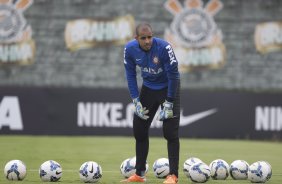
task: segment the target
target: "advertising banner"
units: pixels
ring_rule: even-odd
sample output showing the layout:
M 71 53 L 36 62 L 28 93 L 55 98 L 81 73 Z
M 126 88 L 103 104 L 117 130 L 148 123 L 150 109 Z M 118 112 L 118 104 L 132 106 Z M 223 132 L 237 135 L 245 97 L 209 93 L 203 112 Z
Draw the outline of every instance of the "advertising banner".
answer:
M 195 70 L 202 69 L 218 69 L 224 67 L 226 60 L 226 49 L 222 37 L 223 37 L 222 33 L 214 19 L 214 17 L 223 7 L 223 3 L 219 0 L 209 0 L 206 4 L 201 0 L 194 0 L 186 1 L 183 5 L 177 0 L 167 0 L 164 5 L 164 6 L 174 17 L 170 27 L 166 28 L 164 34 L 164 38 L 172 44 L 179 62 L 179 70 L 184 73 Z
M 26 20 L 24 15 L 24 11 L 30 7 L 33 3 L 33 0 L 20 0 L 16 1 L 0 1 L 0 66 L 5 65 L 9 65 L 13 64 L 20 65 L 28 65 L 34 62 L 36 46 L 35 47 L 35 42 L 32 38 L 32 28 Z
M 0 134 L 52 135 L 109 135 L 132 136 L 132 128 L 133 106 L 127 89 L 104 89 L 52 88 L 0 87 Z M 198 91 L 182 90 L 181 98 L 180 136 L 192 138 L 219 138 L 242 139 L 281 139 L 282 121 L 282 103 L 281 105 L 282 94 L 271 94 L 239 92 L 232 92 Z M 150 130 L 151 136 L 162 136 L 162 123 L 155 117 Z

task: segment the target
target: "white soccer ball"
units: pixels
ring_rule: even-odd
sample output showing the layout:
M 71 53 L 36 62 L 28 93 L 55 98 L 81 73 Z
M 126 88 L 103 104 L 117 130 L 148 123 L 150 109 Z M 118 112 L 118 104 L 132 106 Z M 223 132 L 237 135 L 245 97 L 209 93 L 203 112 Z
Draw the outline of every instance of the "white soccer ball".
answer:
M 5 177 L 9 180 L 23 180 L 25 178 L 26 174 L 26 167 L 24 163 L 20 160 L 12 160 L 8 162 L 7 163 L 4 168 L 4 173 Z
M 211 171 L 211 177 L 216 180 L 225 180 L 229 175 L 229 164 L 225 161 L 221 159 L 217 159 L 213 161 L 212 161 L 209 166 Z
M 158 178 L 164 178 L 168 175 L 170 171 L 169 164 L 169 160 L 166 158 L 160 158 L 158 159 L 154 162 L 153 167 L 154 175 Z
M 136 157 L 130 157 L 132 158 L 128 158 L 123 161 L 120 166 L 120 170 L 122 175 L 126 178 L 128 178 L 134 174 L 135 174 L 136 170 L 135 168 L 136 162 Z M 147 162 L 146 163 L 146 168 L 145 173 L 147 173 L 148 172 L 149 166 Z
M 59 163 L 53 160 L 47 160 L 49 161 L 45 161 L 40 167 L 39 170 L 39 174 L 42 181 L 47 182 L 55 182 L 59 180 L 62 176 L 62 168 Z
M 202 160 L 198 159 L 200 158 L 193 157 L 188 158 L 184 163 L 183 166 L 183 171 L 185 175 L 189 178 L 190 177 L 189 170 L 192 165 L 196 163 L 203 163 Z
M 248 173 L 249 165 L 246 161 L 242 160 L 237 160 L 233 161 L 230 165 L 230 176 L 235 180 L 244 180 L 248 178 Z
M 88 161 L 84 163 L 83 163 L 80 168 L 79 171 L 80 180 L 85 183 L 93 183 L 97 182 L 101 179 L 102 175 L 102 169 L 100 165 L 93 161 Z
M 271 166 L 268 162 L 264 161 L 257 161 L 249 166 L 248 175 L 248 180 L 249 180 L 253 183 L 264 183 L 270 179 L 272 175 L 272 170 Z
M 209 166 L 204 163 L 196 163 L 192 165 L 189 170 L 190 178 L 192 182 L 199 183 L 204 183 L 209 180 L 210 176 L 211 175 Z

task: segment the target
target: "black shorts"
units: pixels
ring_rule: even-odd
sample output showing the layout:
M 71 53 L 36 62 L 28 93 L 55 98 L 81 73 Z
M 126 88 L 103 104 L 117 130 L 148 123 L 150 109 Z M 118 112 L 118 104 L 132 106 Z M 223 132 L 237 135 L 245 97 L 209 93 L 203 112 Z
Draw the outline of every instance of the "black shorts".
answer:
M 148 120 L 144 120 L 140 118 L 136 115 L 134 114 L 133 126 L 134 134 L 135 138 L 140 140 L 147 138 L 148 136 L 149 129 L 153 119 L 160 105 L 162 106 L 163 102 L 165 102 L 165 101 L 167 97 L 167 88 L 159 90 L 153 90 L 143 85 L 141 89 L 140 96 L 140 101 L 143 107 L 146 107 L 149 111 L 148 115 L 149 119 Z M 163 123 L 163 133 L 165 138 L 170 139 L 174 138 L 178 138 L 178 134 L 180 115 L 180 93 L 179 86 L 176 93 L 176 96 L 173 103 L 174 107 L 173 108 L 174 118 L 164 120 Z

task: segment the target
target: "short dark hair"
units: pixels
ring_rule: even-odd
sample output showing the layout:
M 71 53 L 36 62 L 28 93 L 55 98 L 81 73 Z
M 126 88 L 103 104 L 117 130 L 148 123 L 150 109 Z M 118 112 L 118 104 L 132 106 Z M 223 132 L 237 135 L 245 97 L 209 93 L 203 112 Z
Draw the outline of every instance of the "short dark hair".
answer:
M 152 30 L 152 28 L 150 24 L 146 22 L 142 22 L 144 23 L 141 23 L 136 26 L 135 33 L 138 37 L 140 28 L 145 27 L 151 28 L 149 29 Z

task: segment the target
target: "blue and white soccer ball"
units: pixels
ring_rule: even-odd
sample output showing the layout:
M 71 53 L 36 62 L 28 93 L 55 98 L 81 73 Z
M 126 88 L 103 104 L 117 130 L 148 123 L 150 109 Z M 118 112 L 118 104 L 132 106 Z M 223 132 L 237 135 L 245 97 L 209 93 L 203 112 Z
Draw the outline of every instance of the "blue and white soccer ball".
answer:
M 160 158 L 158 159 L 154 162 L 153 167 L 154 175 L 158 178 L 164 178 L 168 175 L 170 171 L 169 164 L 169 160 L 166 158 Z
M 25 178 L 26 174 L 26 167 L 24 163 L 20 160 L 12 160 L 8 162 L 7 163 L 4 168 L 4 173 L 5 177 L 9 180 L 23 180 Z
M 93 161 L 88 161 L 84 163 L 83 163 L 80 168 L 79 171 L 80 180 L 85 183 L 95 183 L 99 181 L 102 177 L 102 170 L 101 166 L 97 163 Z
M 120 170 L 122 175 L 126 178 L 128 178 L 134 174 L 135 174 L 136 170 L 135 168 L 136 162 L 136 157 L 130 157 L 132 158 L 128 158 L 123 161 L 120 166 Z M 149 166 L 147 162 L 146 163 L 146 168 L 145 173 L 147 173 L 148 172 Z
M 249 180 L 253 183 L 264 183 L 270 179 L 272 175 L 272 170 L 271 166 L 268 162 L 264 161 L 257 161 L 249 166 L 248 175 L 248 180 Z
M 235 180 L 246 180 L 248 177 L 248 173 L 249 165 L 246 161 L 242 160 L 237 160 L 233 161 L 230 165 L 230 176 Z
M 57 162 L 53 160 L 50 160 L 46 161 L 40 166 L 39 171 L 39 175 L 42 181 L 47 182 L 55 182 L 59 180 L 62 176 L 62 169 L 61 165 Z
M 188 158 L 184 163 L 183 166 L 183 171 L 185 175 L 189 178 L 190 178 L 189 170 L 192 165 L 196 163 L 203 163 L 202 160 L 198 159 L 200 158 L 193 157 Z
M 192 182 L 199 183 L 204 183 L 208 181 L 210 177 L 211 174 L 209 166 L 204 163 L 196 163 L 192 165 L 189 170 L 190 178 Z
M 211 177 L 216 180 L 225 180 L 229 175 L 229 164 L 225 161 L 221 159 L 217 159 L 213 161 L 212 161 L 209 166 L 211 171 Z

